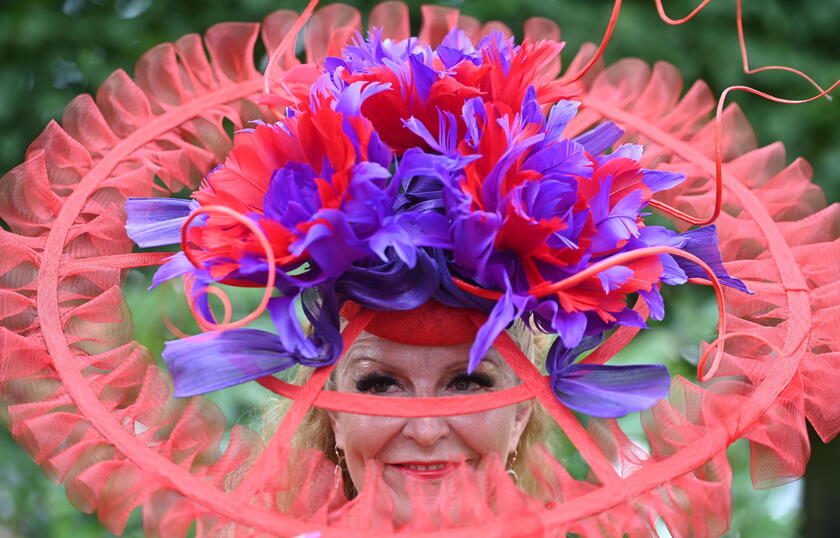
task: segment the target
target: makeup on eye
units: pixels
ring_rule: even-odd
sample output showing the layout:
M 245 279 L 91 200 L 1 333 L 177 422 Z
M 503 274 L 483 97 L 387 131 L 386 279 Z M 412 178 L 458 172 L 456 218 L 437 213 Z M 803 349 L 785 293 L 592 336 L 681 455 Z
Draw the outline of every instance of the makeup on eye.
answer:
M 358 392 L 370 392 L 380 394 L 388 392 L 391 387 L 398 387 L 399 383 L 393 376 L 377 371 L 366 374 L 356 380 L 355 387 Z
M 470 374 L 465 370 L 461 370 L 454 375 L 448 386 L 457 391 L 461 392 L 465 392 L 473 390 L 478 390 L 482 388 L 491 388 L 495 386 L 496 382 L 495 378 L 488 373 L 477 371 Z M 477 384 L 477 388 L 472 386 Z
M 469 373 L 464 369 L 454 373 L 446 384 L 446 389 L 458 392 L 466 392 L 477 391 L 486 388 L 493 388 L 496 384 L 495 377 L 485 372 L 480 371 Z M 362 376 L 355 381 L 355 389 L 359 392 L 367 392 L 377 394 L 382 394 L 394 392 L 402 386 L 394 376 L 378 371 L 374 371 Z

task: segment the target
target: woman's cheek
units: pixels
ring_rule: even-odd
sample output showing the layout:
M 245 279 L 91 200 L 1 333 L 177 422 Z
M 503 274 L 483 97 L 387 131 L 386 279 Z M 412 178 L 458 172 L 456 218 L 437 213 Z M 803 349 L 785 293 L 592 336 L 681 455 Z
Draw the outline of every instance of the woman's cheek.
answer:
M 485 412 L 454 416 L 449 419 L 452 430 L 461 438 L 462 442 L 483 457 L 496 453 L 503 459 L 507 456 L 508 447 L 511 443 L 516 415 L 516 406 L 512 406 Z
M 351 470 L 363 469 L 366 461 L 374 458 L 387 447 L 389 443 L 399 432 L 405 419 L 354 414 L 340 413 L 335 423 L 337 444 L 344 452 Z

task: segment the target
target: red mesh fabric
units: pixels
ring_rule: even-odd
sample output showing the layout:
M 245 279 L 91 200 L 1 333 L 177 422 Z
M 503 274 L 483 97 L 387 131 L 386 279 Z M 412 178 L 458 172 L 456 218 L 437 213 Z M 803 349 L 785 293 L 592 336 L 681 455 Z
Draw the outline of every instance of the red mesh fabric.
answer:
M 331 4 L 320 9 L 317 16 L 313 16 L 309 24 L 305 39 L 306 43 L 307 63 L 314 63 L 326 56 L 340 56 L 344 46 L 356 32 L 361 31 L 361 14 L 353 7 L 342 4 Z
M 731 274 L 744 280 L 756 296 L 726 292 L 730 331 L 751 334 L 727 340 L 722 364 L 704 387 L 676 378 L 669 398 L 641 415 L 645 443 L 633 442 L 615 420 L 580 420 L 553 398 L 544 379 L 504 336 L 497 344 L 524 384 L 496 395 L 393 402 L 386 411 L 376 397 L 320 392 L 330 369 L 321 369 L 304 388 L 263 380 L 296 399 L 268 446 L 251 430 L 237 426 L 222 451 L 225 420 L 218 408 L 204 398 L 172 400 L 170 378 L 134 339 L 120 287 L 128 268 L 161 263 L 162 254 L 135 254 L 123 228 L 124 199 L 129 196 L 166 196 L 196 184 L 228 151 L 231 143 L 221 122 L 228 118 L 239 128 L 251 119 L 270 117 L 255 102 L 264 81 L 251 60 L 259 24 L 227 23 L 212 27 L 203 38 L 194 34 L 150 50 L 137 64 L 135 81 L 119 70 L 92 96 L 79 96 L 66 107 L 61 126 L 52 122 L 29 148 L 25 162 L 0 179 L 0 210 L 11 231 L 0 230 L 0 400 L 13 435 L 50 477 L 65 484 L 70 501 L 84 511 L 95 511 L 106 528 L 119 533 L 132 509 L 142 506 L 145 529 L 150 536 L 182 536 L 195 520 L 198 535 L 294 535 L 317 530 L 329 537 L 394 531 L 394 521 L 375 471 L 363 493 L 350 502 L 340 496 L 333 465 L 318 453 L 292 453 L 288 441 L 311 405 L 375 414 L 414 416 L 476 412 L 537 397 L 590 468 L 589 476 L 574 479 L 562 462 L 537 447 L 527 458 L 539 487 L 533 499 L 515 490 L 500 465 L 477 477 L 464 473 L 435 500 L 419 494 L 405 532 L 441 531 L 453 536 L 563 534 L 650 536 L 660 517 L 674 536 L 716 536 L 728 527 L 730 471 L 724 450 L 738 437 L 752 442 L 752 477 L 757 486 L 774 485 L 801 475 L 809 450 L 805 419 L 827 442 L 840 431 L 838 317 L 840 208 L 824 206 L 822 194 L 810 181 L 810 166 L 798 159 L 788 166 L 781 144 L 758 149 L 749 124 L 735 105 L 724 113 L 724 210 L 719 222 L 722 250 Z M 604 69 L 598 67 L 581 79 L 581 113 L 570 128 L 577 133 L 602 120 L 613 120 L 627 130 L 626 139 L 646 143 L 644 166 L 686 172 L 689 180 L 662 200 L 690 214 L 707 215 L 713 201 L 713 96 L 701 81 L 682 94 L 682 80 L 674 66 L 625 60 Z M 357 11 L 335 4 L 316 13 L 307 45 L 309 59 L 333 53 L 360 23 Z M 433 44 L 451 27 L 461 26 L 474 38 L 494 28 L 445 8 L 425 8 L 422 35 Z M 405 36 L 408 12 L 397 2 L 373 10 L 388 35 Z M 261 31 L 266 45 L 278 44 L 293 15 L 283 12 L 269 16 Z M 526 24 L 526 34 L 549 38 L 560 36 L 550 22 Z M 632 336 L 625 331 L 614 335 L 598 360 L 606 360 Z M 347 329 L 348 341 L 370 322 L 370 315 L 358 315 Z M 567 70 L 574 72 L 592 56 L 593 46 L 584 46 Z M 294 503 L 280 502 L 287 492 L 294 492 Z
M 805 420 L 809 420 L 825 442 L 837 435 L 840 410 L 827 394 L 840 380 L 836 364 L 838 348 L 836 282 L 840 270 L 829 254 L 838 250 L 838 206 L 826 207 L 822 192 L 810 182 L 811 169 L 801 158 L 786 166 L 784 150 L 780 143 L 758 149 L 748 122 L 734 104 L 724 112 L 724 207 L 718 223 L 723 256 L 729 269 L 757 293 L 752 297 L 727 291 L 726 298 L 731 331 L 753 335 L 727 340 L 725 361 L 706 389 L 719 401 L 730 400 L 733 407 L 743 410 L 738 417 L 723 421 L 731 436 L 743 435 L 752 441 L 752 472 L 755 486 L 770 486 L 801 476 L 809 451 Z M 580 129 L 602 118 L 611 118 L 629 129 L 627 139 L 647 144 L 643 165 L 685 171 L 690 178 L 678 189 L 665 193 L 663 200 L 690 214 L 707 215 L 712 204 L 713 126 L 702 119 L 714 106 L 714 98 L 704 84 L 697 82 L 681 100 L 675 101 L 680 81 L 673 67 L 658 63 L 651 74 L 632 60 L 624 60 L 600 74 L 583 100 L 587 111 L 574 127 Z M 828 256 L 813 256 L 818 250 Z

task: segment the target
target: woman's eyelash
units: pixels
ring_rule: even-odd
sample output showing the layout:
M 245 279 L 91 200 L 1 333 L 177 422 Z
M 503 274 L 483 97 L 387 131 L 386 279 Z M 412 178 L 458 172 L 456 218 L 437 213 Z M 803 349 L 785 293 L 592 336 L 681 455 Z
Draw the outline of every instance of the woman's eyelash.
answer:
M 355 387 L 358 392 L 387 392 L 390 387 L 399 385 L 398 380 L 390 375 L 379 372 L 373 372 L 363 376 L 355 382 Z M 470 374 L 466 370 L 462 370 L 454 374 L 448 386 L 465 383 L 470 384 L 474 383 L 480 387 L 485 388 L 493 388 L 496 384 L 496 380 L 489 374 L 482 372 L 474 372 Z
M 356 381 L 355 387 L 358 392 L 368 392 L 376 388 L 386 388 L 399 383 L 393 376 L 381 373 L 375 372 L 366 375 Z M 376 392 L 385 392 L 377 390 Z
M 449 385 L 460 382 L 471 382 L 485 388 L 492 388 L 496 383 L 494 378 L 488 374 L 483 372 L 474 372 L 471 374 L 465 370 L 457 372 L 454 376 Z

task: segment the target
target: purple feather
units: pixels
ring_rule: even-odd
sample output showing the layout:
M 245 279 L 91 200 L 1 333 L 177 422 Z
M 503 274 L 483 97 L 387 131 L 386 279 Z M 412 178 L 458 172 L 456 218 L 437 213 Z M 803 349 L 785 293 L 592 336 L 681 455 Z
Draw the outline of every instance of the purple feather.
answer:
M 682 183 L 685 179 L 685 175 L 681 173 L 671 172 L 659 170 L 643 170 L 643 181 L 654 193 L 657 192 L 670 189 Z
M 294 358 L 282 344 L 276 335 L 265 331 L 241 328 L 232 330 L 209 332 L 177 340 L 166 342 L 162 357 L 173 377 L 176 397 L 192 396 L 236 385 L 286 369 L 296 364 Z
M 416 263 L 412 268 L 395 256 L 391 255 L 385 264 L 374 259 L 370 264 L 356 264 L 350 267 L 335 284 L 335 292 L 344 297 L 350 297 L 363 306 L 377 310 L 409 310 L 420 306 L 430 299 L 440 285 L 440 278 L 435 261 L 423 250 L 418 250 Z
M 437 72 L 433 69 L 425 64 L 420 54 L 410 54 L 408 59 L 411 70 L 413 86 L 417 91 L 422 100 L 426 101 L 429 97 L 432 84 L 437 80 L 438 76 Z
M 603 332 L 595 336 L 587 336 L 577 347 L 562 346 L 559 340 L 555 341 L 549 351 L 546 362 L 552 389 L 559 400 L 570 408 L 595 417 L 614 418 L 649 408 L 668 394 L 670 383 L 670 376 L 666 367 L 659 365 L 641 365 L 621 366 L 573 363 L 579 355 L 597 346 L 603 339 Z
M 612 122 L 605 122 L 586 132 L 572 139 L 582 146 L 590 155 L 599 155 L 608 149 L 624 135 L 624 131 Z
M 716 224 L 687 231 L 678 236 L 685 241 L 683 249 L 703 260 L 714 272 L 722 284 L 752 295 L 752 293 L 741 280 L 730 276 L 723 265 L 716 230 Z M 708 278 L 706 272 L 698 265 L 684 258 L 677 257 L 677 263 L 689 278 Z
M 550 375 L 552 389 L 559 400 L 570 408 L 594 417 L 617 418 L 632 412 L 641 411 L 651 407 L 667 395 L 670 385 L 670 376 L 666 367 L 662 365 L 639 365 L 625 366 L 574 364 L 562 371 Z
M 629 280 L 635 272 L 627 267 L 618 265 L 620 266 L 614 266 L 602 271 L 597 275 L 602 285 L 605 295 L 618 288 Z
M 500 333 L 517 318 L 521 316 L 529 300 L 527 296 L 516 295 L 508 290 L 498 301 L 491 312 L 486 322 L 480 327 L 470 350 L 468 362 L 468 372 L 473 372 L 492 346 Z
M 177 244 L 181 243 L 181 228 L 191 212 L 199 207 L 195 200 L 188 200 L 168 198 L 127 198 L 126 203 L 127 221 L 125 227 L 128 236 L 141 248 L 147 248 Z

